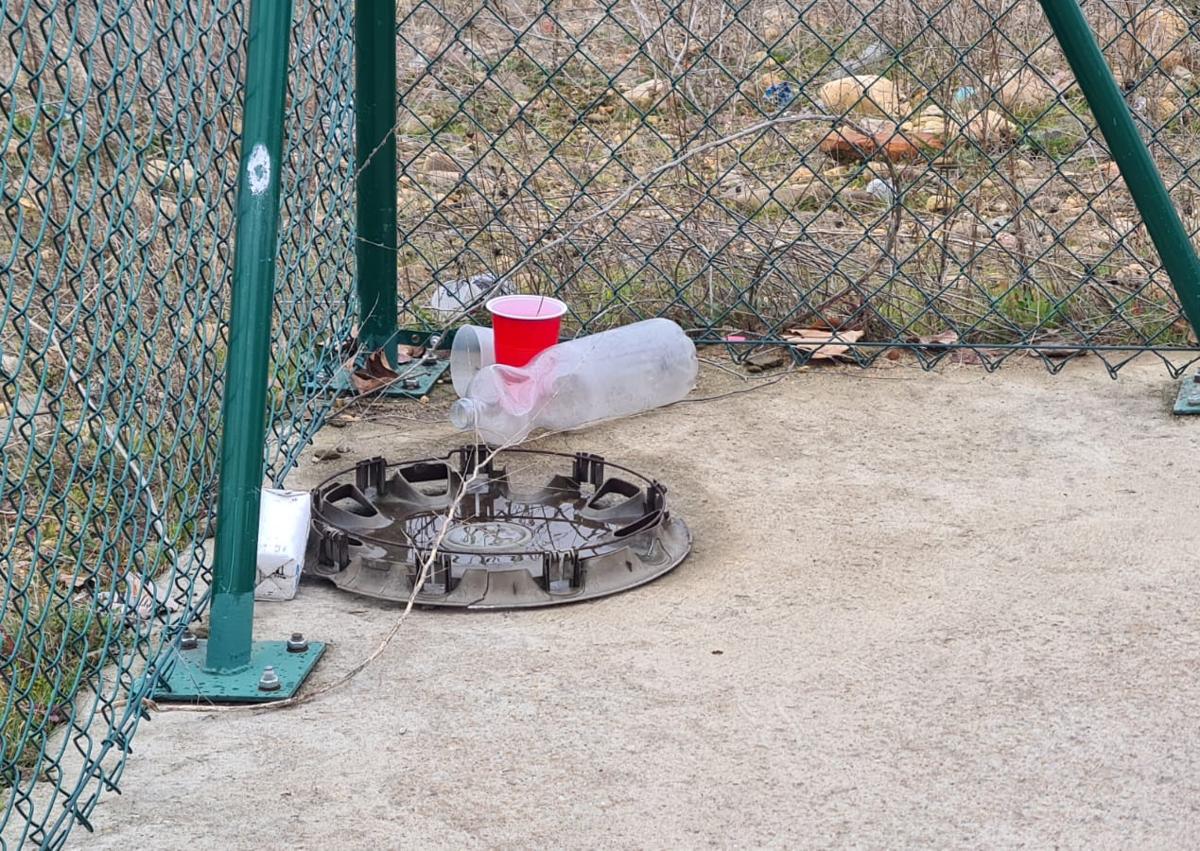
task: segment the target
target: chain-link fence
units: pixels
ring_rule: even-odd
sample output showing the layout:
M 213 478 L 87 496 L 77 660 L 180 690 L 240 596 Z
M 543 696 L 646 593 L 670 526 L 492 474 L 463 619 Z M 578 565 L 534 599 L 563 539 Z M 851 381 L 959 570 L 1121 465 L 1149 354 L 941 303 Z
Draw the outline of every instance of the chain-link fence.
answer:
M 74 822 L 85 823 L 100 793 L 115 790 L 150 684 L 146 669 L 206 605 L 210 515 L 214 508 L 221 371 L 226 349 L 225 311 L 229 289 L 245 40 L 243 3 L 236 0 L 112 0 L 102 3 L 0 0 L 0 347 L 0 807 L 1 847 L 60 845 Z M 323 412 L 305 383 L 317 343 L 344 340 L 353 257 L 352 184 L 352 54 L 350 5 L 297 1 L 289 89 L 268 459 L 273 477 L 282 477 Z
M 671 316 L 703 339 L 788 342 L 801 353 L 835 329 L 862 363 L 903 345 L 928 362 L 948 355 L 993 364 L 1014 353 L 1038 353 L 1055 369 L 1069 356 L 1095 351 L 1115 368 L 1139 350 L 1154 349 L 1177 370 L 1191 360 L 1194 340 L 1138 216 L 1037 3 L 1008 0 L 775 0 L 480 3 L 433 0 L 408 5 L 400 21 L 400 286 L 408 320 L 433 325 L 471 277 L 491 272 L 523 290 L 564 293 L 579 328 L 590 329 L 655 314 Z M 1083 4 L 1192 233 L 1197 229 L 1194 177 L 1200 129 L 1193 101 L 1200 50 L 1195 3 L 1091 2 Z
M 1150 349 L 1178 370 L 1195 357 L 1190 329 L 1036 3 L 1017 0 L 749 1 L 433 0 L 399 3 L 398 123 L 400 324 L 437 328 L 481 291 L 507 287 L 565 295 L 574 331 L 667 314 L 709 342 L 786 345 L 803 358 L 822 345 L 863 363 L 901 348 L 930 363 L 947 356 L 993 365 L 1016 353 L 1037 353 L 1053 368 L 1082 352 L 1096 352 L 1113 368 Z M 55 846 L 117 782 L 150 685 L 145 670 L 205 606 L 226 300 L 230 282 L 241 81 L 244 74 L 244 4 L 235 0 L 0 0 L 0 458 L 0 775 L 2 839 Z M 291 62 L 268 461 L 276 479 L 288 469 L 328 404 L 306 378 L 348 338 L 353 257 L 353 3 L 297 0 Z M 1195 3 L 1085 3 L 1190 231 L 1198 227 L 1191 168 L 1200 152 L 1200 122 L 1192 104 L 1200 55 Z

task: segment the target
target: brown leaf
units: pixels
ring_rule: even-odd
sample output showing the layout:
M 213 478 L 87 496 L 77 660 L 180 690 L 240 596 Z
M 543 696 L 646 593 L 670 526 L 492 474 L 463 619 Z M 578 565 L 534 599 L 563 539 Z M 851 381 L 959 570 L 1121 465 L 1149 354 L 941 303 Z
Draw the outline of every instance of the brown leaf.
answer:
M 811 360 L 832 359 L 845 355 L 850 349 L 852 344 L 860 339 L 864 333 L 860 330 L 849 330 L 831 333 L 827 330 L 811 329 L 792 329 L 785 339 L 795 348 L 811 353 Z
M 353 371 L 351 376 L 356 391 L 361 395 L 372 393 L 390 385 L 399 379 L 399 375 L 388 366 L 384 354 L 380 351 L 368 356 L 363 367 Z

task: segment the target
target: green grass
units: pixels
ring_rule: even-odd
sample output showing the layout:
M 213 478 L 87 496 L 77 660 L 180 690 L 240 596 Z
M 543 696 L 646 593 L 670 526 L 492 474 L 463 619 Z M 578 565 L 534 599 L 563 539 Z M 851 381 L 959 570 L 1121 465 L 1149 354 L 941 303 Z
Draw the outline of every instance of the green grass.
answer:
M 88 606 L 66 605 L 64 589 L 57 587 L 46 591 L 39 603 L 29 602 L 33 594 L 27 593 L 24 611 L 9 613 L 0 625 L 0 655 L 9 660 L 0 683 L 0 785 L 12 785 L 16 780 L 16 772 L 24 773 L 34 768 L 50 737 L 75 714 L 74 698 L 79 688 L 97 669 L 103 656 L 99 651 L 118 652 L 124 626 Z M 35 634 L 21 639 L 21 620 Z

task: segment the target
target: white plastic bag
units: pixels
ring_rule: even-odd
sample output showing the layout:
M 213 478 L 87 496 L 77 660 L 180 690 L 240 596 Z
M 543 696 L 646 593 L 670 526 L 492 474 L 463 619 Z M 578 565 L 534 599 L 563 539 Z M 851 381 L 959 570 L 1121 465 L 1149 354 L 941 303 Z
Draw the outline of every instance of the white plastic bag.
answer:
M 256 566 L 257 576 L 254 596 L 256 600 L 290 600 L 295 596 L 304 561 L 311 516 L 311 494 L 306 491 L 263 489 L 261 497 Z

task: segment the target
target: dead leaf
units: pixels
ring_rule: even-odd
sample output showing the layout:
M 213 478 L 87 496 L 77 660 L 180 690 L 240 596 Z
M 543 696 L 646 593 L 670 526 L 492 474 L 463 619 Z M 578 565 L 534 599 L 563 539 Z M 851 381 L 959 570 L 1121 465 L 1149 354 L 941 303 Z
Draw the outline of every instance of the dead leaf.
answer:
M 379 351 L 369 355 L 362 367 L 354 370 L 351 376 L 356 392 L 362 395 L 370 394 L 390 385 L 399 379 L 399 374 L 389 367 L 383 352 Z
M 839 358 L 849 352 L 851 345 L 860 339 L 864 332 L 860 330 L 849 330 L 831 333 L 826 330 L 810 328 L 806 329 L 791 329 L 785 338 L 793 347 L 810 353 L 810 359 L 815 360 Z

